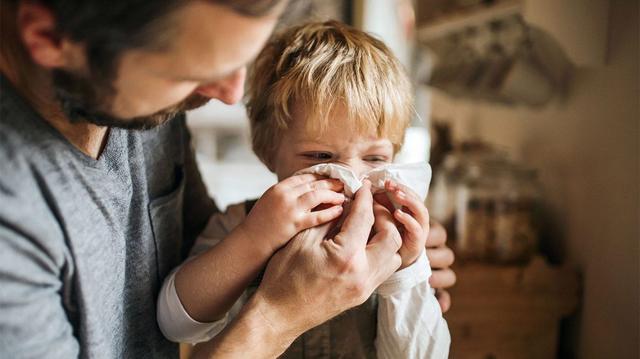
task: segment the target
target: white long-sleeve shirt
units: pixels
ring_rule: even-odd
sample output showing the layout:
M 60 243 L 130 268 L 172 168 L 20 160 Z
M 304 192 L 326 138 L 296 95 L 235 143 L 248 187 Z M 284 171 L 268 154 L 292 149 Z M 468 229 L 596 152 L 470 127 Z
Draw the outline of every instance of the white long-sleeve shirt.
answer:
M 424 251 L 414 264 L 395 273 L 378 288 L 370 300 L 377 300 L 377 320 L 375 338 L 375 354 L 377 358 L 447 358 L 450 344 L 450 337 L 447 324 L 443 317 L 438 303 L 428 282 L 431 272 L 429 262 Z M 196 343 L 209 340 L 218 334 L 235 317 L 250 295 L 246 290 L 225 316 L 216 322 L 206 323 L 199 322 L 190 317 L 181 303 L 176 291 L 174 280 L 178 267 L 165 280 L 158 299 L 157 316 L 160 329 L 170 341 Z M 196 242 L 192 251 L 191 258 L 216 245 L 246 218 L 245 203 L 229 207 L 225 213 L 213 215 L 207 226 Z M 321 348 L 321 350 L 348 350 L 335 344 L 330 348 Z

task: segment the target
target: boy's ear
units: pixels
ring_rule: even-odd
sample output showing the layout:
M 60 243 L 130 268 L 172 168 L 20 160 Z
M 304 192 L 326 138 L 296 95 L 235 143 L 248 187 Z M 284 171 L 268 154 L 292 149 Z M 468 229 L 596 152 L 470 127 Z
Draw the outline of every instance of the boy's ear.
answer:
M 45 6 L 37 2 L 29 1 L 21 1 L 18 6 L 17 15 L 17 30 L 23 42 L 25 50 L 30 56 L 34 63 L 45 68 L 51 69 L 56 68 L 71 67 L 72 62 L 78 62 L 79 60 L 74 52 L 82 51 L 80 46 L 72 43 L 67 39 L 62 38 L 57 28 L 57 20 L 53 12 Z

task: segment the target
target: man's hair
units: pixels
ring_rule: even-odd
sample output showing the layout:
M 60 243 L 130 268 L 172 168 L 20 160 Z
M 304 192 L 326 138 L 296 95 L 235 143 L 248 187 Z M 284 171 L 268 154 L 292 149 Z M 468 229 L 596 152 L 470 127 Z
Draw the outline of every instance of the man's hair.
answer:
M 370 131 L 374 128 L 379 137 L 390 139 L 396 153 L 402 145 L 404 133 L 414 113 L 412 87 L 401 64 L 383 42 L 362 31 L 336 21 L 309 23 L 294 27 L 274 36 L 258 56 L 249 74 L 247 101 L 248 116 L 250 120 L 253 150 L 268 167 L 273 168 L 273 157 L 279 145 L 279 140 L 291 120 L 292 105 L 300 106 L 304 113 L 305 128 L 320 136 L 333 120 L 329 115 L 334 106 L 345 106 L 347 121 L 352 121 L 357 131 Z
M 193 0 L 36 0 L 51 10 L 57 21 L 57 30 L 60 34 L 85 45 L 88 65 L 91 75 L 109 79 L 114 75 L 120 56 L 124 51 L 137 48 L 160 49 L 168 45 L 172 33 L 171 16 L 176 10 Z M 267 14 L 285 0 L 198 0 L 225 6 L 242 15 L 253 17 L 259 17 Z M 1 0 L 7 1 L 16 5 L 21 0 Z

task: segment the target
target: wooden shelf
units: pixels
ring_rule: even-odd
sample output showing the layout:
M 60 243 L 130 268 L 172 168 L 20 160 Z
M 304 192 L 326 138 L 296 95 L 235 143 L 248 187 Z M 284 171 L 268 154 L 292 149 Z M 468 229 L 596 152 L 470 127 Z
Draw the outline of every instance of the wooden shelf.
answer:
M 541 257 L 536 257 L 526 266 L 502 266 L 473 263 L 455 266 L 458 281 L 451 291 L 453 305 L 450 311 L 445 314 L 452 336 L 451 358 L 482 358 L 486 357 L 503 358 L 555 358 L 560 320 L 574 312 L 578 306 L 580 295 L 579 277 L 574 271 L 565 267 L 559 268 L 550 266 Z
M 443 38 L 450 34 L 463 32 L 470 27 L 483 26 L 495 20 L 505 19 L 519 14 L 527 25 L 548 35 L 566 54 L 571 63 L 578 66 L 600 66 L 606 63 L 607 38 L 609 5 L 609 0 L 594 0 L 590 1 L 578 0 L 503 0 L 489 6 L 478 5 L 463 10 L 446 13 L 418 24 L 418 40 L 423 43 L 427 43 Z
M 467 10 L 444 15 L 423 25 L 418 27 L 418 37 L 420 41 L 427 42 L 443 37 L 449 34 L 461 31 L 469 27 L 481 26 L 492 21 L 502 19 L 522 13 L 523 5 L 521 1 L 504 1 L 492 6 L 480 6 Z

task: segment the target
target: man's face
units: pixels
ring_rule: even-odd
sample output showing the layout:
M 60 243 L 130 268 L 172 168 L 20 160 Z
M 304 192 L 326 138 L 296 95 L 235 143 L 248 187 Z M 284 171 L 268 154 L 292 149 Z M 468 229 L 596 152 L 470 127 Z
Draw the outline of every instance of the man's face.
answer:
M 163 123 L 178 112 L 201 106 L 213 98 L 229 104 L 239 101 L 243 95 L 246 66 L 258 53 L 271 33 L 277 21 L 278 8 L 274 14 L 261 17 L 245 17 L 228 8 L 201 1 L 189 2 L 174 14 L 174 19 L 166 24 L 176 28 L 170 32 L 169 45 L 167 49 L 155 52 L 148 50 L 131 50 L 123 53 L 114 79 L 109 83 L 102 83 L 94 75 L 79 75 L 87 72 L 86 68 L 53 71 L 55 90 L 65 112 L 73 119 L 81 118 L 99 125 L 132 128 L 148 128 Z

